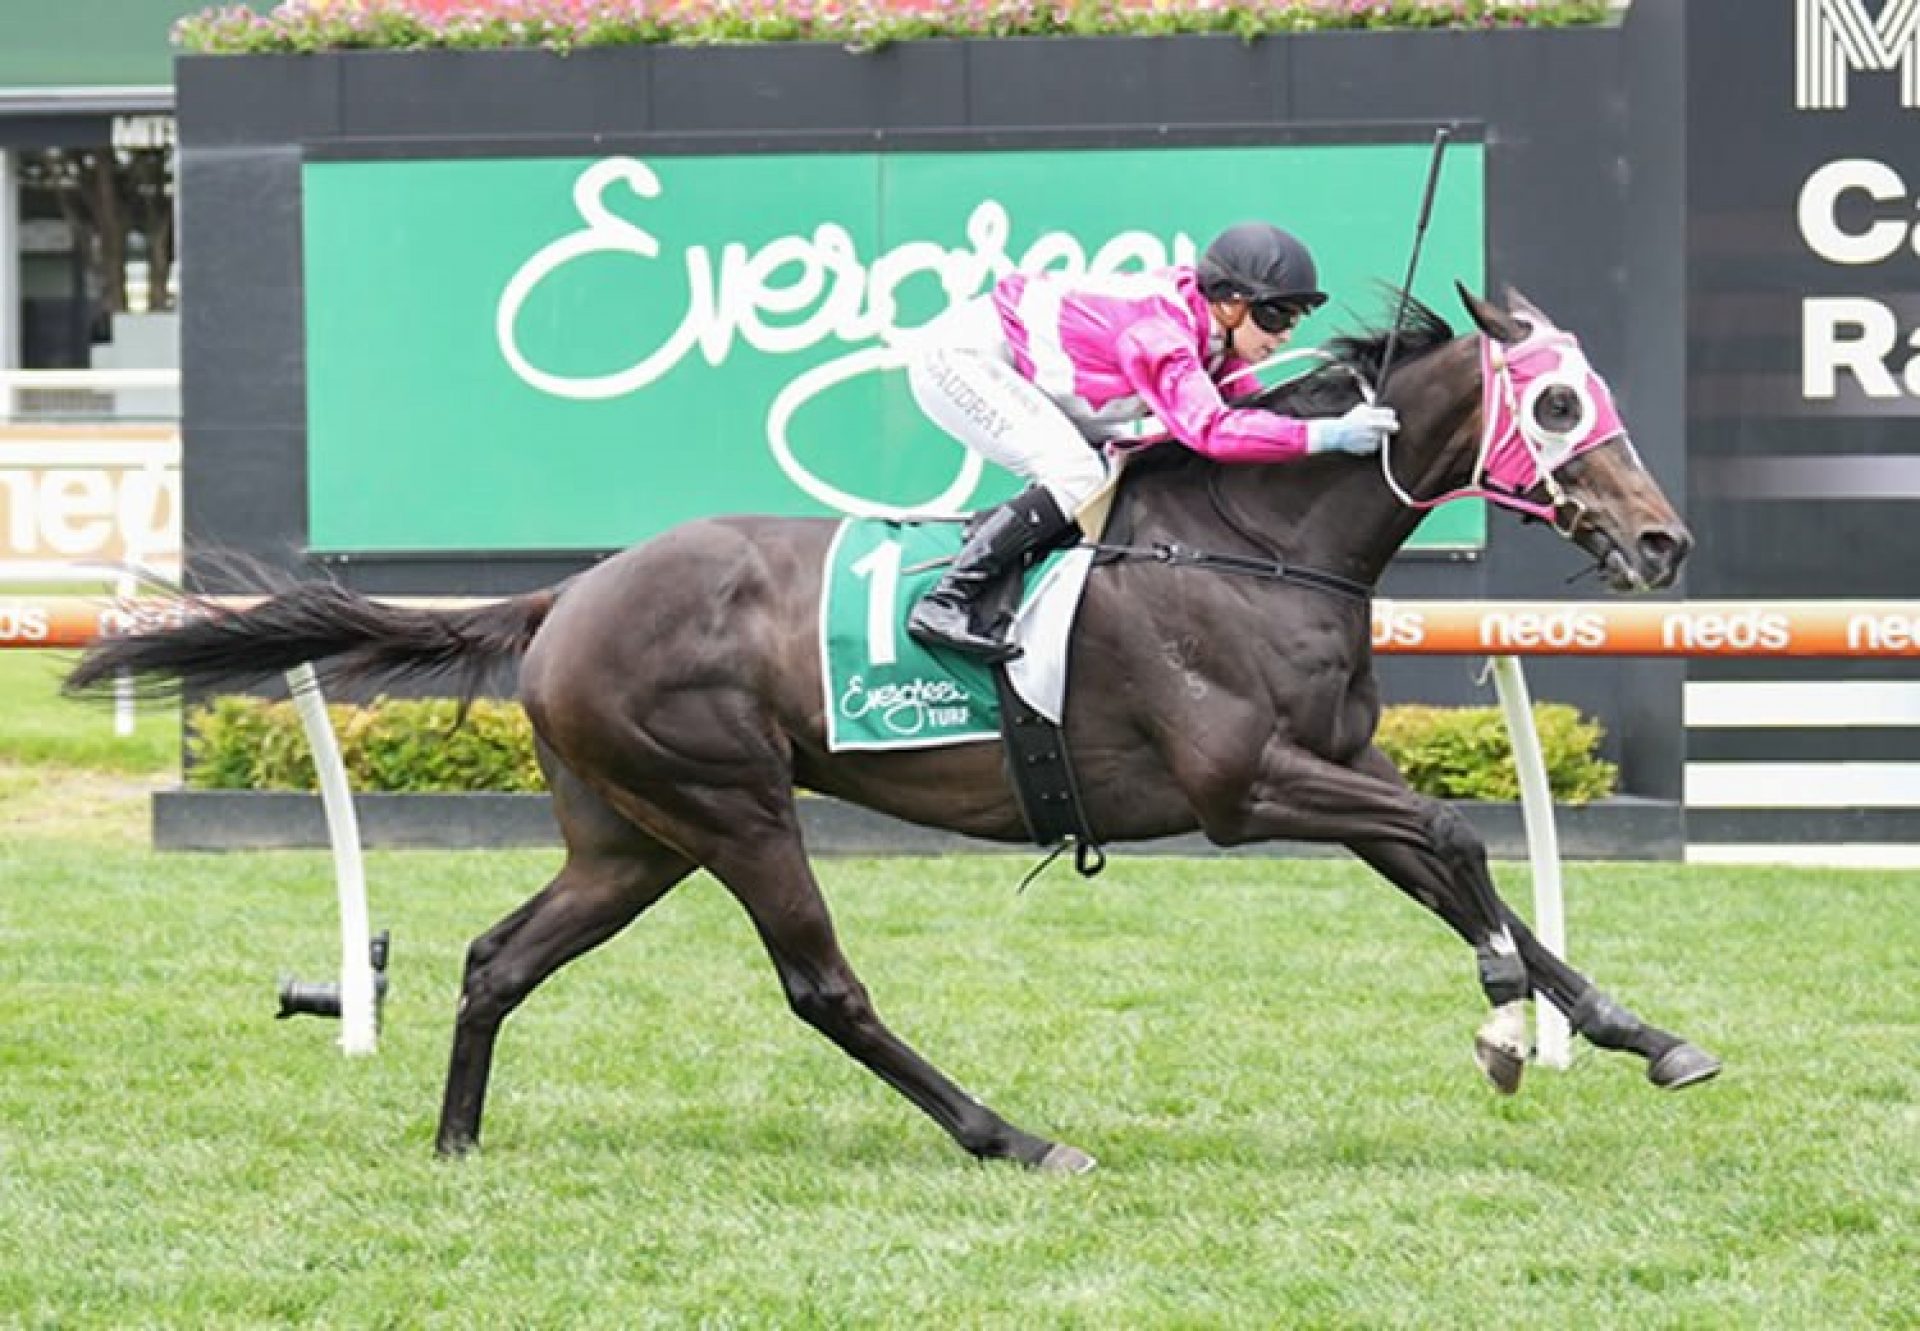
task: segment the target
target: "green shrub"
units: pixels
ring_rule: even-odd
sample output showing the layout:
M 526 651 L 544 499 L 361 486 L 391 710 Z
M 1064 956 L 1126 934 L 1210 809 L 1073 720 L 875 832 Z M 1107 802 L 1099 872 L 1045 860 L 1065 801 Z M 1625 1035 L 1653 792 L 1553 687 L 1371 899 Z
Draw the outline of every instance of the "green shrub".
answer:
M 453 701 L 381 699 L 366 708 L 335 704 L 328 708 L 353 789 L 370 792 L 482 791 L 525 792 L 545 788 L 533 756 L 531 726 L 518 703 L 477 700 L 457 728 Z M 1418 790 L 1441 799 L 1516 800 L 1517 782 L 1504 725 L 1496 708 L 1388 707 L 1376 740 Z M 222 697 L 189 712 L 187 782 L 196 788 L 311 791 L 316 785 L 309 746 L 293 704 L 246 697 Z M 1538 704 L 1534 711 L 1551 789 L 1559 802 L 1584 803 L 1613 793 L 1617 769 L 1596 755 L 1603 729 L 1565 704 Z
M 1415 790 L 1442 799 L 1510 801 L 1518 798 L 1518 781 L 1504 720 L 1496 707 L 1448 708 L 1408 705 L 1386 709 L 1375 742 L 1399 767 Z M 1580 804 L 1611 795 L 1616 787 L 1617 767 L 1597 756 L 1604 729 L 1569 705 L 1547 703 L 1534 705 L 1534 718 L 1550 788 L 1557 802 Z
M 518 703 L 476 700 L 456 727 L 456 704 L 449 699 L 396 700 L 381 698 L 368 707 L 331 704 L 328 710 L 353 790 L 371 792 L 482 791 L 521 792 L 545 789 L 534 757 L 530 723 Z M 186 778 L 190 786 L 213 789 L 312 790 L 317 786 L 309 747 L 294 704 L 247 697 L 223 697 L 189 711 Z
M 185 776 L 189 786 L 220 789 L 312 788 L 313 782 L 311 762 L 307 762 L 304 774 L 279 772 L 274 754 L 282 748 L 283 727 L 277 723 L 274 710 L 255 698 L 219 697 L 210 704 L 188 711 Z M 292 718 L 290 705 L 280 704 L 279 708 Z

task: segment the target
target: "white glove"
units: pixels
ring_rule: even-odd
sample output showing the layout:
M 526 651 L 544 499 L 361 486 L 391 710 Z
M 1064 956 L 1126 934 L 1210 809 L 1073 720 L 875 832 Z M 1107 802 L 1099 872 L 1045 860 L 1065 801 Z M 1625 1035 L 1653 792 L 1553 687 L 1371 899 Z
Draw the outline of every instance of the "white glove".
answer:
M 1315 419 L 1308 422 L 1307 441 L 1308 451 L 1314 455 L 1335 451 L 1358 455 L 1370 455 L 1378 452 L 1389 435 L 1398 430 L 1397 413 L 1392 408 L 1360 403 L 1340 417 L 1332 419 Z

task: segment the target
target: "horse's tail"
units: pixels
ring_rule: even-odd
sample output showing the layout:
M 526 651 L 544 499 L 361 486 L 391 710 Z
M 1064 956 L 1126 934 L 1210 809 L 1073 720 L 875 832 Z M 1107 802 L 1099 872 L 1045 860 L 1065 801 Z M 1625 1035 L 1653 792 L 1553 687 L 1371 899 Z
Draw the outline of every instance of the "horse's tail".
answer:
M 296 585 L 238 609 L 199 598 L 184 598 L 177 608 L 185 614 L 179 624 L 102 638 L 89 647 L 62 687 L 69 694 L 99 693 L 129 675 L 146 694 L 170 695 L 189 687 L 242 689 L 309 662 L 329 681 L 365 682 L 436 676 L 453 678 L 463 701 L 472 699 L 495 667 L 521 657 L 553 606 L 564 584 L 473 607 L 423 608 L 376 601 L 329 581 Z

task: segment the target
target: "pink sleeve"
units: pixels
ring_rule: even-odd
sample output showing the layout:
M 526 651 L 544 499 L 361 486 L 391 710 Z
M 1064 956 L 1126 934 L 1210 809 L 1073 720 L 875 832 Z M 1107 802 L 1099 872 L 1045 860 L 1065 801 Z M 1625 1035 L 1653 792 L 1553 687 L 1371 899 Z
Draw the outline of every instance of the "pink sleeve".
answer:
M 1252 365 L 1229 352 L 1212 377 L 1223 398 L 1229 401 L 1258 394 L 1265 387 L 1252 371 Z
M 1171 435 L 1196 452 L 1222 462 L 1272 462 L 1293 460 L 1307 454 L 1307 422 L 1263 411 L 1229 408 L 1202 365 L 1186 331 L 1170 320 L 1152 317 L 1133 324 L 1118 338 L 1117 353 L 1121 371 Z

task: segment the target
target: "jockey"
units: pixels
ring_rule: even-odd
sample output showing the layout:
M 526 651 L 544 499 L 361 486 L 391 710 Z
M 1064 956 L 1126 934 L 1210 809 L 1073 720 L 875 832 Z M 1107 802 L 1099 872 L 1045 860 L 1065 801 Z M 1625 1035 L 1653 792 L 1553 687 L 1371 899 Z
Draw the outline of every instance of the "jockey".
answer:
M 1071 282 L 1058 277 L 1015 272 L 1000 280 L 990 293 L 957 306 L 930 324 L 908 371 L 912 393 L 926 415 L 969 448 L 1032 482 L 1027 490 L 976 517 L 962 548 L 939 582 L 912 610 L 907 627 L 913 639 L 1001 663 L 1018 656 L 1019 648 L 975 627 L 973 608 L 986 588 L 1029 556 L 1072 543 L 1081 535 L 1074 515 L 1106 479 L 1105 445 L 1125 438 L 1124 427 L 1151 414 L 1180 443 L 1212 459 L 1233 462 L 1282 462 L 1329 452 L 1375 454 L 1398 423 L 1391 409 L 1360 404 L 1338 419 L 1303 420 L 1225 405 L 1223 386 L 1241 394 L 1259 388 L 1247 370 L 1272 355 L 1302 318 L 1325 302 L 1313 259 L 1303 243 L 1277 227 L 1250 221 L 1229 228 L 1209 245 L 1199 264 Z

